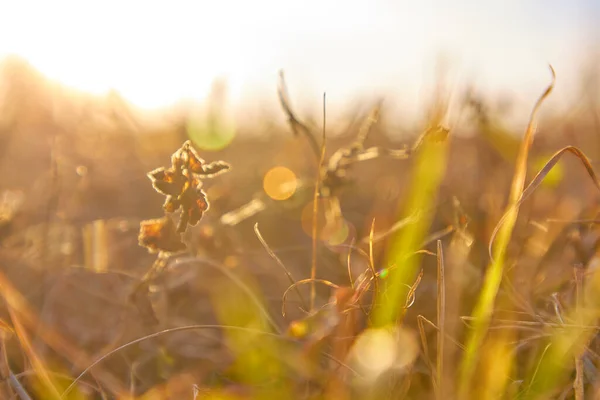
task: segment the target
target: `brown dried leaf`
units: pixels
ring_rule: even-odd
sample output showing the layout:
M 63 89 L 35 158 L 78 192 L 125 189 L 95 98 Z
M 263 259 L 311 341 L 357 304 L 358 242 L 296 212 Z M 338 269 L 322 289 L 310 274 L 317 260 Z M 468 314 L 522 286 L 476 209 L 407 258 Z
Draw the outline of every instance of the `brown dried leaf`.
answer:
M 194 179 L 191 183 L 187 185 L 179 199 L 182 208 L 181 217 L 178 228 L 179 233 L 185 231 L 187 224 L 194 226 L 198 223 L 203 216 L 204 212 L 208 210 L 209 206 L 205 193 L 200 188 L 200 180 Z
M 205 162 L 190 145 L 188 140 L 186 148 L 186 157 L 185 164 L 188 169 L 193 173 L 197 174 L 202 173 L 206 164 Z
M 165 169 L 161 167 L 148 173 L 148 177 L 152 180 L 152 184 L 156 191 L 162 194 L 170 196 L 179 196 L 181 193 L 188 179 L 182 174 L 180 170 L 172 169 Z
M 194 205 L 195 206 L 188 209 L 189 219 L 188 223 L 192 226 L 194 226 L 199 222 L 202 217 L 204 212 L 208 210 L 209 206 L 208 202 L 202 191 L 198 191 L 198 196 L 195 200 Z
M 138 237 L 139 245 L 145 247 L 152 253 L 159 251 L 168 252 L 175 252 L 185 250 L 185 245 L 181 242 L 181 238 L 176 230 L 174 225 L 170 218 L 166 217 L 158 219 L 141 221 L 140 226 L 140 232 Z
M 167 196 L 163 208 L 166 212 L 171 213 L 181 208 L 180 219 L 174 232 L 184 233 L 188 225 L 194 226 L 198 223 L 209 206 L 205 193 L 201 190 L 202 184 L 201 178 L 210 178 L 226 171 L 230 168 L 228 164 L 222 161 L 218 161 L 207 164 L 195 151 L 188 139 L 171 157 L 171 168 L 166 169 L 161 167 L 152 171 L 148 174 L 156 191 Z M 159 249 L 156 241 L 160 224 L 154 226 L 146 220 L 146 226 L 142 225 L 142 231 L 140 235 L 140 244 L 147 247 L 152 251 L 176 251 L 180 249 L 179 241 L 168 241 L 162 244 L 168 247 Z
M 167 196 L 167 197 L 164 204 L 163 205 L 163 209 L 167 212 L 171 213 L 176 211 L 180 206 L 181 205 L 179 200 L 178 200 L 172 196 Z

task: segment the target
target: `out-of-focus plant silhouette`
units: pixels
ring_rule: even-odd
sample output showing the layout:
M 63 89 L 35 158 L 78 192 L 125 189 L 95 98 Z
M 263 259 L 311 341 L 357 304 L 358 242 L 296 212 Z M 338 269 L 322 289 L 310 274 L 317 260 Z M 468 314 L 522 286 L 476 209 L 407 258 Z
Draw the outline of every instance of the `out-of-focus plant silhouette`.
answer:
M 598 189 L 595 158 L 598 141 L 598 109 L 594 68 L 582 75 L 582 93 L 568 114 L 542 113 L 535 141 L 510 130 L 502 104 L 471 87 L 454 97 L 440 83 L 419 129 L 412 129 L 410 137 L 399 135 L 382 100 L 354 109 L 343 125 L 319 127 L 296 112 L 282 72 L 276 93 L 287 124 L 277 125 L 273 116 L 256 126 L 238 120 L 236 125 L 211 124 L 208 116 L 188 109 L 150 118 L 115 93 L 103 98 L 78 93 L 44 78 L 26 63 L 13 59 L 3 66 L 0 81 L 3 92 L 0 107 L 0 387 L 0 398 L 269 398 L 343 399 L 362 398 L 595 398 L 600 391 L 597 375 L 600 342 L 597 337 Z M 202 135 L 208 126 L 223 140 L 206 144 Z

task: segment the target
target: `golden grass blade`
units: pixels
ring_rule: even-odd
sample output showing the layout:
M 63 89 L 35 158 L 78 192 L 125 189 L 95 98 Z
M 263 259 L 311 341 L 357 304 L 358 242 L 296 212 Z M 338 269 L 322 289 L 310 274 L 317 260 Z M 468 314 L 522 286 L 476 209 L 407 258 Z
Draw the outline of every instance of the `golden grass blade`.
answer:
M 34 400 L 29 395 L 18 379 L 17 379 L 13 373 L 9 371 L 9 375 L 8 380 L 11 386 L 17 394 L 18 395 L 20 400 Z
M 534 105 L 526 132 L 520 147 L 508 201 L 508 208 L 504 222 L 498 230 L 498 243 L 494 250 L 492 261 L 486 273 L 483 289 L 473 312 L 475 319 L 474 328 L 470 333 L 466 343 L 467 350 L 460 367 L 459 397 L 464 398 L 469 392 L 469 387 L 473 379 L 473 374 L 475 370 L 479 356 L 479 349 L 487 332 L 493 311 L 497 293 L 504 273 L 504 264 L 506 253 L 518 215 L 519 208 L 517 205 L 522 195 L 525 183 L 529 151 L 534 139 L 537 121 L 536 119 L 539 108 L 554 87 L 555 81 L 555 73 L 551 65 L 552 81 Z
M 417 324 L 420 340 L 421 338 L 421 345 L 423 349 L 423 357 L 426 364 L 430 371 L 431 376 L 433 385 L 435 390 L 437 394 L 439 391 L 438 383 L 436 379 L 436 375 L 430 357 L 429 348 L 427 340 L 427 337 L 424 326 L 424 322 L 425 318 L 419 315 L 417 319 Z
M 443 377 L 445 338 L 446 333 L 445 324 L 446 301 L 445 286 L 445 271 L 443 249 L 441 240 L 437 240 L 437 266 L 438 270 L 437 289 L 437 324 L 439 328 L 438 335 L 438 341 L 436 365 L 436 376 L 438 388 L 437 396 L 438 400 L 442 398 L 445 392 L 444 387 L 444 377 Z
M 371 228 L 369 234 L 369 265 L 373 277 L 377 276 L 374 260 L 373 245 L 374 232 L 375 226 L 375 219 L 372 220 Z M 379 279 L 374 279 L 375 294 L 374 298 L 375 300 L 379 291 Z
M 583 360 L 583 353 L 575 356 L 575 377 L 573 385 L 575 400 L 585 400 L 583 369 L 584 369 Z M 574 271 L 576 287 L 576 315 L 581 317 L 581 310 L 584 305 L 583 302 L 583 269 L 576 266 Z
M 406 303 L 404 307 L 404 309 L 408 309 L 409 308 L 414 304 L 416 291 L 422 279 L 424 272 L 423 270 L 420 270 L 419 274 L 418 274 L 416 279 L 412 286 L 410 286 L 407 296 Z
M 493 244 L 499 231 L 504 224 L 510 212 L 521 205 L 541 184 L 544 179 L 551 170 L 559 161 L 565 153 L 570 153 L 576 156 L 582 163 L 597 189 L 600 190 L 600 181 L 593 168 L 590 161 L 582 151 L 576 147 L 572 146 L 567 146 L 557 151 L 550 159 L 549 159 L 523 191 L 523 193 L 515 204 L 509 207 L 497 225 L 492 233 L 488 250 L 491 259 L 493 260 Z M 585 220 L 581 223 L 594 223 L 594 220 Z
M 321 178 L 322 178 L 321 173 L 325 158 L 326 144 L 326 95 L 324 92 L 323 97 L 323 124 L 322 139 L 319 162 L 318 167 L 313 199 L 313 210 L 312 233 L 312 252 L 311 275 L 310 307 L 310 311 L 314 310 L 316 295 L 316 288 L 315 284 L 317 265 L 317 244 L 318 230 L 317 226 L 318 222 L 318 201 L 320 196 Z
M 419 219 L 392 236 L 386 265 L 401 265 L 403 268 L 395 268 L 386 282 L 386 288 L 379 292 L 385 292 L 385 297 L 380 293 L 377 297 L 377 307 L 374 313 L 373 324 L 379 327 L 394 323 L 403 318 L 405 301 L 409 299 L 407 287 L 414 280 L 417 273 L 420 257 L 415 256 L 426 237 L 432 221 L 432 210 L 437 190 L 445 173 L 448 144 L 446 138 L 448 131 L 438 126 L 430 130 L 424 137 L 414 158 L 415 167 L 412 186 L 404 213 L 410 216 L 419 215 Z
M 464 346 L 452 337 L 447 334 L 449 333 L 446 333 L 446 340 L 450 341 L 457 349 L 461 350 L 465 350 Z M 423 322 L 428 324 L 430 326 L 437 331 L 439 331 L 439 328 L 432 322 L 426 318 L 422 315 L 418 315 L 417 318 L 418 320 L 422 320 Z
M 352 248 L 354 245 L 354 240 L 353 238 L 348 249 L 347 260 L 347 270 L 349 279 L 350 287 L 354 289 L 355 285 L 352 272 L 351 264 Z
M 40 379 L 43 388 L 47 396 L 52 399 L 56 399 L 60 398 L 60 394 L 53 379 L 51 377 L 43 360 L 37 355 L 25 330 L 19 319 L 11 306 L 9 304 L 8 310 L 19 341 L 34 369 L 36 373 L 36 377 Z

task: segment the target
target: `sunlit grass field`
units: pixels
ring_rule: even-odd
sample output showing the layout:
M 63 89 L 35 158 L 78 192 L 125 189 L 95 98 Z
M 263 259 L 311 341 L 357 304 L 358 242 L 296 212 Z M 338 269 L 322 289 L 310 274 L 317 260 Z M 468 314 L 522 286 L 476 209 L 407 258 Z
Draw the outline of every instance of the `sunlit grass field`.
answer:
M 598 167 L 600 112 L 592 101 L 600 92 L 583 97 L 562 115 L 541 114 L 561 71 L 541 70 L 549 81 L 530 102 L 531 118 L 523 131 L 509 131 L 497 103 L 474 90 L 450 90 L 441 73 L 419 128 L 396 132 L 396 116 L 386 113 L 386 102 L 366 103 L 349 114 L 344 124 L 328 124 L 327 95 L 314 100 L 322 103 L 322 115 L 302 115 L 283 74 L 273 87 L 282 115 L 257 122 L 233 124 L 214 107 L 201 116 L 176 113 L 161 119 L 145 119 L 117 96 L 96 98 L 70 92 L 19 63 L 3 67 L 4 94 L 0 126 L 0 399 L 450 399 L 584 399 L 600 397 L 598 322 L 600 312 Z

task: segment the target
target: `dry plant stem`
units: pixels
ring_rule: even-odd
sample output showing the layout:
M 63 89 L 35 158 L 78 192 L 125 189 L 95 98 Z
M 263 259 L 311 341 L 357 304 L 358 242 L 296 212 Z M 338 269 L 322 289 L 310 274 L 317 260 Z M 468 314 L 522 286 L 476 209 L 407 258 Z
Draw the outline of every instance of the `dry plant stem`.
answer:
M 352 274 L 351 263 L 352 247 L 354 246 L 355 240 L 356 239 L 352 238 L 348 251 L 347 260 L 347 271 L 349 279 L 350 287 L 354 289 L 355 285 Z
M 493 311 L 496 297 L 503 275 L 506 252 L 518 214 L 519 208 L 515 206 L 518 202 L 523 192 L 526 177 L 528 156 L 535 135 L 537 113 L 543 101 L 550 93 L 554 87 L 555 77 L 554 71 L 550 65 L 552 76 L 552 81 L 536 103 L 531 114 L 529 123 L 519 150 L 512 184 L 509 196 L 508 209 L 505 220 L 498 232 L 498 244 L 494 249 L 492 260 L 485 277 L 482 291 L 474 310 L 473 314 L 476 319 L 474 328 L 467 340 L 467 350 L 462 362 L 460 370 L 459 397 L 464 398 L 469 393 L 469 389 L 477 363 L 479 349 L 487 332 Z
M 372 128 L 374 124 L 376 124 L 379 118 L 380 114 L 381 104 L 378 104 L 374 107 L 373 107 L 368 116 L 360 127 L 357 139 L 356 140 L 356 144 L 363 146 L 366 139 Z
M 349 249 L 347 259 L 347 270 L 349 278 L 350 287 L 353 289 L 357 288 L 352 276 L 351 263 L 351 258 L 352 250 L 355 249 L 359 251 L 359 253 L 362 252 L 362 249 L 354 247 L 355 239 L 353 238 L 350 244 L 346 245 Z M 369 312 L 366 310 L 364 305 L 360 301 L 362 296 L 362 292 L 357 299 L 358 304 L 365 317 L 370 318 Z M 375 272 L 375 275 L 372 275 L 371 279 L 376 279 L 377 276 Z M 359 289 L 364 281 L 360 281 L 358 285 Z M 362 254 L 365 255 L 367 254 Z
M 317 170 L 317 175 L 313 199 L 313 209 L 312 232 L 312 254 L 311 277 L 312 285 L 311 283 L 310 300 L 310 311 L 312 312 L 314 309 L 316 294 L 316 288 L 315 284 L 317 264 L 317 244 L 318 226 L 317 228 L 318 220 L 318 201 L 320 197 L 321 176 L 321 172 L 325 157 L 326 143 L 326 95 L 324 92 L 323 99 L 323 128 L 319 164 Z
M 344 309 L 339 316 L 339 321 L 333 331 L 331 336 L 331 354 L 338 359 L 344 360 L 347 359 L 351 350 L 356 337 L 360 332 L 358 317 L 358 309 L 351 303 L 355 303 L 352 298 L 345 302 L 339 296 L 336 300 L 336 307 Z M 348 400 L 352 397 L 350 387 L 346 383 L 348 375 L 346 370 L 341 370 L 338 365 L 331 371 L 331 375 L 328 380 L 325 392 L 325 398 L 330 399 Z M 356 296 L 355 292 L 352 297 Z
M 422 347 L 423 347 L 423 355 L 428 368 L 429 368 L 435 393 L 436 393 L 436 398 L 439 391 L 437 385 L 434 368 L 435 368 L 432 364 L 430 357 L 429 348 L 428 344 L 427 337 L 424 326 L 424 322 L 426 318 L 419 315 L 417 319 L 417 324 Z
M 539 332 L 539 329 L 533 329 L 536 328 L 541 328 L 545 327 L 552 328 L 573 328 L 593 330 L 600 330 L 600 326 L 589 324 L 579 324 L 557 323 L 534 321 L 517 321 L 502 319 L 498 319 L 494 322 L 499 325 L 491 325 L 490 328 L 513 329 L 516 327 L 525 328 L 529 328 L 533 331 Z M 468 324 L 467 321 L 476 321 L 475 317 L 467 316 L 461 316 L 460 319 L 467 327 L 472 329 L 474 325 Z M 506 325 L 500 325 L 501 323 Z
M 136 387 L 135 380 L 136 376 L 135 372 L 136 364 L 135 362 L 131 365 L 129 377 L 130 381 L 130 390 L 129 388 L 130 396 L 131 398 L 135 398 L 135 391 Z
M 443 373 L 444 359 L 445 326 L 445 312 L 446 307 L 445 302 L 445 283 L 444 258 L 441 240 L 437 240 L 437 253 L 438 257 L 437 262 L 438 275 L 437 284 L 437 324 L 439 328 L 438 334 L 437 363 L 436 367 L 437 387 L 437 394 L 436 398 L 440 399 L 443 398 L 445 392 L 444 387 L 444 380 Z
M 460 343 L 457 341 L 447 333 L 445 335 L 446 340 L 450 341 L 457 348 L 461 350 L 465 350 L 464 346 Z M 422 315 L 418 315 L 417 318 L 418 321 L 423 321 L 420 323 L 426 323 L 439 332 L 439 328 L 432 322 L 426 318 Z
M 585 354 L 585 349 L 579 354 L 575 354 L 575 378 L 573 384 L 574 394 L 576 400 L 584 400 L 585 398 L 583 378 L 584 372 L 583 358 Z M 576 286 L 575 288 L 576 292 L 576 312 L 577 318 L 581 321 L 581 311 L 584 307 L 583 300 L 583 276 L 584 272 L 581 267 L 576 266 L 574 270 L 574 274 Z
M 12 374 L 9 363 L 6 345 L 6 339 L 7 338 L 3 337 L 4 333 L 0 331 L 0 344 L 1 358 L 2 364 L 0 364 L 0 383 L 5 383 L 6 390 L 1 391 L 0 394 L 8 398 L 15 396 L 11 386 L 10 382 L 6 383 L 6 379 Z
M 422 279 L 424 272 L 425 271 L 421 269 L 415 280 L 415 281 L 412 286 L 410 286 L 407 296 L 406 301 L 404 308 L 405 313 L 407 309 L 411 307 L 415 300 L 415 294 L 418 287 Z
M 8 379 L 11 386 L 15 391 L 21 400 L 32 400 L 32 399 L 27 392 L 20 382 L 10 370 Z
M 48 395 L 52 398 L 59 398 L 60 395 L 47 371 L 43 361 L 39 357 L 32 346 L 26 331 L 10 304 L 7 304 L 8 311 L 20 343 L 33 367 L 36 372 L 36 376 L 40 378 Z
M 586 219 L 570 220 L 556 219 L 548 218 L 550 219 L 546 219 L 546 222 L 551 223 L 559 223 L 578 224 L 600 224 L 600 220 L 594 219 Z
M 278 265 L 282 268 L 288 278 L 290 285 L 295 285 L 296 281 L 290 272 L 285 265 L 273 251 L 263 237 L 258 228 L 258 223 L 255 223 L 254 228 L 255 233 L 262 245 L 270 256 L 270 257 L 274 259 Z M 296 291 L 299 298 L 301 302 L 303 309 L 307 310 L 307 306 L 303 296 L 299 290 L 296 285 Z
M 372 275 L 374 278 L 374 282 L 375 292 L 373 298 L 373 306 L 375 305 L 375 301 L 378 295 L 379 291 L 379 281 L 377 278 L 377 274 L 374 261 L 373 242 L 374 233 L 375 225 L 375 219 L 373 219 L 369 235 L 369 266 L 371 270 Z
M 445 236 L 449 235 L 455 231 L 455 227 L 451 225 L 438 231 L 434 232 L 425 238 L 422 246 L 420 247 L 425 247 L 430 244 L 437 241 L 443 239 Z M 437 254 L 433 253 L 431 254 L 435 255 Z
M 309 128 L 297 118 L 291 108 L 287 86 L 284 77 L 284 72 L 280 70 L 279 77 L 279 81 L 278 94 L 281 105 L 288 118 L 289 123 L 294 134 L 297 135 L 299 130 L 303 133 L 309 142 L 310 146 L 318 160 L 318 158 L 320 153 L 318 144 L 310 128 Z
M 570 153 L 576 156 L 582 163 L 597 189 L 600 190 L 600 182 L 594 170 L 590 161 L 586 156 L 579 148 L 572 146 L 567 146 L 554 153 L 544 166 L 535 176 L 523 191 L 520 197 L 516 203 L 509 207 L 496 226 L 492 233 L 488 250 L 491 258 L 493 259 L 492 253 L 493 249 L 493 245 L 496 240 L 496 238 L 505 224 L 507 219 L 513 210 L 518 208 L 540 185 L 550 171 L 558 162 L 565 153 Z
M 446 299 L 446 338 L 458 337 L 463 331 L 459 317 L 461 307 L 464 302 L 466 281 L 464 279 L 468 266 L 468 259 L 471 249 L 473 240 L 466 226 L 461 226 L 458 215 L 455 215 L 456 220 L 455 225 L 457 228 L 449 241 L 446 253 L 445 266 L 449 266 L 446 270 L 448 279 L 452 284 L 452 295 Z M 462 352 L 457 351 L 456 346 L 447 347 L 445 356 L 447 365 L 456 366 L 462 356 Z M 446 382 L 446 390 L 450 393 L 456 393 L 456 379 L 448 379 Z

